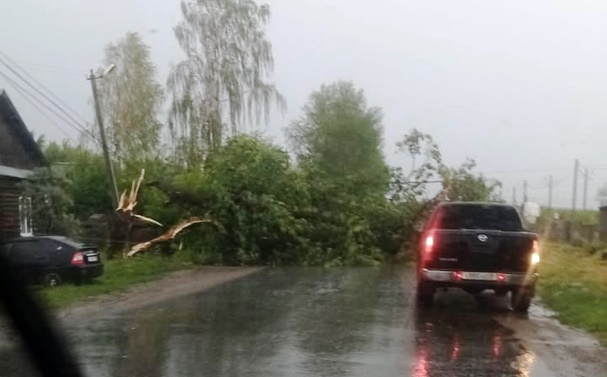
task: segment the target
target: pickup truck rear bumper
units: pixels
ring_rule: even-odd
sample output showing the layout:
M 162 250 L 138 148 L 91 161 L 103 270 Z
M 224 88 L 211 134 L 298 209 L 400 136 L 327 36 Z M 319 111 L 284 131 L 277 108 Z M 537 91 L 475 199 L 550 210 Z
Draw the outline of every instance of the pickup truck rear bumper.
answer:
M 500 280 L 470 280 L 457 277 L 454 271 L 450 270 L 436 270 L 423 268 L 421 271 L 422 279 L 427 282 L 431 282 L 435 286 L 440 287 L 444 286 L 446 287 L 471 286 L 492 288 L 501 287 L 505 288 L 512 287 L 516 287 L 534 285 L 539 277 L 539 273 L 532 271 L 529 273 L 499 273 L 500 277 Z

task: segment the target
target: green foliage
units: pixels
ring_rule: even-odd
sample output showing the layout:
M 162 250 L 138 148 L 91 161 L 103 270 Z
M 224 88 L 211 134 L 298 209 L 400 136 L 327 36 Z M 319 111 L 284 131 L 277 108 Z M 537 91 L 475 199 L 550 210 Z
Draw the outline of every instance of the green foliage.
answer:
M 287 129 L 298 163 L 293 167 L 288 153 L 258 137 L 241 135 L 216 144 L 216 137 L 224 138 L 224 133 L 207 129 L 219 118 L 210 118 L 210 124 L 198 115 L 219 113 L 189 113 L 192 109 L 183 109 L 188 126 L 197 136 L 185 137 L 187 142 L 196 144 L 199 152 L 196 158 L 172 163 L 157 156 L 146 156 L 117 164 L 118 186 L 126 190 L 144 167 L 146 174 L 137 205 L 137 213 L 156 219 L 168 227 L 192 216 L 209 217 L 214 221 L 186 229 L 170 247 L 172 251 L 185 250 L 194 263 L 224 264 L 305 265 L 343 266 L 350 265 L 376 265 L 388 259 L 406 260 L 408 248 L 419 220 L 435 201 L 426 197 L 429 180 L 440 178 L 449 197 L 458 200 L 495 200 L 495 190 L 500 184 L 474 172 L 475 162 L 469 159 L 458 169 L 444 166 L 438 146 L 429 134 L 413 129 L 397 143 L 397 147 L 411 162 L 411 169 L 387 168 L 382 152 L 382 117 L 379 109 L 368 106 L 364 94 L 350 83 L 341 82 L 325 85 L 311 95 L 301 117 Z M 67 191 L 72 200 L 71 212 L 82 219 L 94 213 L 107 213 L 113 210 L 107 191 L 103 160 L 100 154 L 64 144 L 51 144 L 45 149 L 51 163 L 61 167 L 68 182 Z M 184 7 L 184 14 L 193 17 L 180 26 L 183 39 L 203 23 L 216 21 L 203 19 L 194 13 L 202 9 L 215 17 L 226 9 L 207 9 L 205 1 Z M 227 87 L 216 92 L 197 92 L 202 102 L 208 95 L 226 94 Z M 208 34 L 203 38 L 217 38 L 222 48 L 228 37 Z M 196 62 L 185 62 L 183 66 L 193 70 Z M 234 0 L 220 0 L 219 8 Z M 189 40 L 184 45 L 199 43 Z M 228 17 L 246 17 L 232 14 Z
M 261 140 L 246 136 L 241 136 L 232 139 L 224 146 L 214 152 L 207 160 L 204 172 L 191 172 L 175 178 L 175 188 L 193 191 L 200 198 L 204 198 L 197 208 L 199 216 L 207 212 L 218 224 L 217 230 L 203 227 L 189 233 L 195 233 L 208 243 L 213 244 L 213 251 L 222 255 L 216 259 L 229 264 L 264 264 L 295 263 L 298 257 L 297 253 L 301 247 L 301 241 L 297 234 L 306 221 L 297 216 L 298 209 L 305 203 L 307 194 L 296 172 L 290 169 L 288 155 L 283 151 Z
M 390 196 L 393 201 L 403 202 L 411 204 L 419 200 L 421 195 L 425 194 L 428 181 L 436 177 L 439 172 L 442 165 L 442 159 L 440 151 L 430 134 L 425 134 L 414 128 L 408 134 L 404 135 L 402 140 L 396 143 L 398 150 L 408 156 L 411 160 L 411 166 L 410 170 L 406 172 L 400 167 L 392 168 L 391 173 Z
M 153 185 L 154 182 L 181 174 L 184 170 L 160 158 L 153 158 L 129 164 L 118 171 L 118 185 L 119 191 L 130 190 L 133 180 L 138 179 L 143 168 L 145 171 L 145 177 L 142 185 L 139 191 L 139 198 L 136 209 L 136 212 L 152 218 L 163 224 L 171 225 L 183 219 L 185 215 L 183 210 L 174 204 L 170 202 L 168 195 Z
M 381 150 L 382 136 L 381 114 L 380 109 L 368 106 L 362 90 L 356 89 L 352 83 L 341 81 L 322 87 L 311 95 L 303 110 L 304 115 L 287 129 L 289 139 L 296 153 L 301 171 L 308 186 L 310 200 L 309 207 L 304 215 L 310 225 L 304 237 L 307 241 L 305 264 L 348 265 L 373 265 L 381 262 L 386 254 L 396 254 L 401 242 L 402 219 L 395 204 L 386 200 L 390 184 L 390 172 L 385 163 Z
M 41 234 L 70 235 L 77 233 L 79 225 L 77 220 L 70 214 L 70 210 L 73 204 L 69 195 L 66 193 L 67 181 L 54 173 L 48 168 L 40 168 L 35 170 L 28 180 L 24 180 L 20 184 L 22 191 L 22 195 L 26 197 L 31 197 L 32 201 L 32 216 L 36 233 Z
M 329 85 L 324 85 L 310 96 L 308 103 L 303 108 L 304 114 L 300 119 L 292 123 L 288 130 L 288 135 L 303 170 L 322 175 L 321 179 L 330 180 L 341 186 L 341 190 L 362 200 L 368 195 L 383 196 L 388 191 L 390 175 L 381 151 L 382 134 L 381 115 L 379 108 L 368 107 L 362 90 L 357 90 L 352 83 L 340 81 Z
M 453 168 L 445 166 L 441 167 L 440 172 L 443 182 L 443 188 L 451 200 L 464 201 L 498 201 L 499 199 L 496 189 L 501 187 L 501 182 L 488 179 L 481 174 L 477 174 L 473 172 L 476 163 L 473 159 L 468 159 L 458 168 Z
M 195 206 L 189 206 L 187 215 L 210 215 L 218 226 L 202 226 L 188 231 L 183 238 L 185 247 L 198 252 L 201 260 L 207 263 L 246 264 L 331 265 L 375 265 L 384 259 L 385 251 L 395 255 L 402 243 L 400 222 L 402 217 L 396 206 L 377 196 L 355 197 L 345 191 L 333 180 L 327 179 L 324 172 L 310 169 L 305 171 L 291 168 L 287 153 L 258 138 L 247 136 L 238 136 L 208 156 L 204 171 L 192 171 L 175 176 L 172 185 L 174 191 L 199 199 Z
M 593 241 L 587 243 L 585 248 L 588 253 L 592 255 L 597 254 L 601 254 L 607 251 L 607 245 L 605 242 L 599 241 Z
M 559 220 L 571 221 L 577 224 L 591 225 L 595 225 L 599 223 L 599 211 L 595 210 L 580 210 L 572 211 L 571 209 L 559 208 L 555 208 L 551 209 L 547 208 L 542 208 L 540 216 L 541 221 L 546 222 L 555 221 L 555 213 Z
M 538 286 L 539 292 L 544 303 L 557 312 L 558 318 L 567 324 L 577 326 L 589 331 L 600 339 L 603 344 L 607 344 L 607 260 L 601 260 L 598 255 L 591 255 L 581 248 L 552 242 L 542 246 L 542 260 L 539 266 L 541 275 Z
M 108 187 L 103 158 L 100 154 L 78 147 L 73 147 L 66 143 L 60 144 L 52 142 L 44 150 L 45 155 L 55 172 L 67 181 L 65 191 L 71 200 L 71 205 L 67 211 L 82 221 L 94 213 L 107 213 L 113 210 L 112 201 L 107 188 Z

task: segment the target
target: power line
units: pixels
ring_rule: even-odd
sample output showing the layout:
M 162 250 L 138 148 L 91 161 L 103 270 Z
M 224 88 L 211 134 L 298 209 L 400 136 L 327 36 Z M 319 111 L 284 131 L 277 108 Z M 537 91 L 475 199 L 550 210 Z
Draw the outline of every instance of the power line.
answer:
M 84 123 L 88 122 L 79 113 L 72 108 L 66 103 L 58 96 L 54 94 L 54 93 L 38 80 L 30 74 L 22 67 L 12 59 L 4 52 L 0 51 L 1 56 L 2 55 L 10 62 L 14 65 L 30 79 L 38 85 L 47 93 L 53 97 L 58 101 L 66 108 L 69 110 L 76 116 Z
M 9 77 L 7 74 L 0 71 L 0 75 L 6 79 L 14 87 L 19 89 L 29 94 L 32 99 L 33 99 L 68 125 L 76 130 L 84 134 L 98 144 L 101 145 L 100 139 L 84 126 L 64 109 L 61 105 L 51 99 L 35 86 L 11 67 L 3 60 L 0 57 L 0 63 L 7 67 L 11 72 L 33 89 L 47 101 L 60 111 L 64 116 L 60 114 L 39 98 L 32 94 L 22 86 Z M 124 161 L 127 159 L 116 151 L 112 151 L 112 155 Z M 45 88 L 51 95 L 57 98 L 48 88 Z M 79 116 L 75 111 L 71 109 L 77 116 Z M 39 85 L 43 86 L 38 82 Z M 59 101 L 64 102 L 59 99 Z
M 22 64 L 31 66 L 35 66 L 61 71 L 75 75 L 77 75 L 81 76 L 81 71 L 78 69 L 72 67 L 60 66 L 50 65 L 50 64 L 34 62 L 26 60 L 20 59 L 14 59 L 14 58 L 10 60 L 16 61 L 15 60 L 20 62 Z M 6 53 L 3 54 L 6 55 Z
M 48 73 L 53 74 L 57 74 L 74 77 L 81 77 L 82 75 L 83 74 L 72 73 L 60 71 L 56 69 L 49 68 L 45 68 L 31 67 L 30 64 L 25 64 L 29 69 L 34 71 Z
M 23 92 L 22 90 L 15 86 L 14 89 L 33 107 L 42 115 L 61 132 L 69 139 L 73 141 L 75 141 L 70 135 L 41 109 L 35 102 L 29 97 L 31 94 Z
M 75 126 L 67 120 L 62 115 L 42 101 L 34 95 L 32 94 L 25 88 L 11 78 L 3 72 L 0 71 L 0 75 L 10 84 L 16 89 L 26 93 L 34 100 L 39 104 L 44 107 L 68 125 L 78 131 L 82 131 L 77 127 Z
M 546 172 L 561 170 L 569 170 L 569 168 L 560 167 L 558 168 L 543 168 L 531 169 L 513 170 L 493 171 L 485 172 L 482 174 L 506 174 L 525 173 Z
M 61 112 L 77 125 L 85 130 L 85 127 L 81 126 L 79 121 L 77 120 L 70 114 L 60 105 L 52 99 L 48 97 L 48 96 L 29 81 L 25 78 L 18 72 L 14 69 L 1 58 L 0 59 L 0 63 L 6 67 L 16 76 L 20 79 L 27 85 L 34 90 L 40 95 L 53 105 Z

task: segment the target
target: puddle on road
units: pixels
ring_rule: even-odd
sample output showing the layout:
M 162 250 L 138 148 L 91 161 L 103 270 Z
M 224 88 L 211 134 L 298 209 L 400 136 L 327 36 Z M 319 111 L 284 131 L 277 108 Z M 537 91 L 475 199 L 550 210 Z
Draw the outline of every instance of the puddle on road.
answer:
M 444 376 L 514 376 L 519 377 L 552 376 L 532 351 L 523 347 L 511 329 L 501 325 L 492 317 L 496 314 L 505 315 L 510 312 L 506 300 L 490 296 L 482 297 L 479 304 L 469 296 L 458 291 L 437 294 L 434 307 L 429 309 L 419 308 L 415 315 L 417 332 L 416 343 L 417 351 L 412 376 L 417 377 Z

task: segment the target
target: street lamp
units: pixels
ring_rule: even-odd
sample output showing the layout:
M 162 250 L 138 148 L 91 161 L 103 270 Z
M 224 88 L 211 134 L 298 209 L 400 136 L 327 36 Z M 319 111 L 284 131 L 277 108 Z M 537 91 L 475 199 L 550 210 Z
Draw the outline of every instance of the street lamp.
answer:
M 113 71 L 116 67 L 116 65 L 114 64 L 110 64 L 104 71 L 102 75 L 102 77 L 107 75 Z
M 96 76 L 93 71 L 93 69 L 90 70 L 90 76 L 86 78 L 91 82 L 96 116 L 99 128 L 102 146 L 108 178 L 110 185 L 109 189 L 115 205 L 118 205 L 118 192 L 114 170 L 113 165 L 110 158 L 103 121 L 100 109 L 96 81 L 104 77 L 113 71 L 116 67 L 116 65 L 112 64 L 105 68 L 102 74 Z

